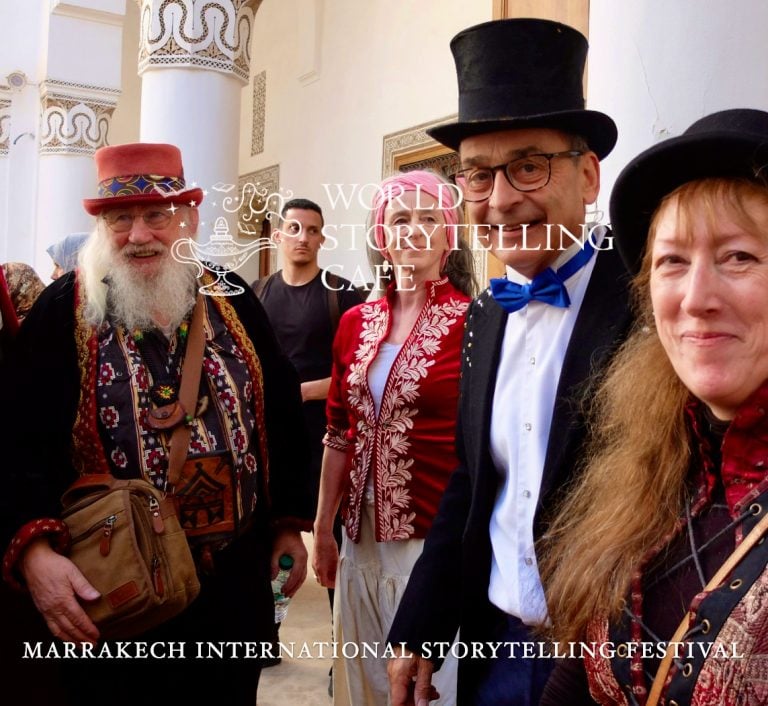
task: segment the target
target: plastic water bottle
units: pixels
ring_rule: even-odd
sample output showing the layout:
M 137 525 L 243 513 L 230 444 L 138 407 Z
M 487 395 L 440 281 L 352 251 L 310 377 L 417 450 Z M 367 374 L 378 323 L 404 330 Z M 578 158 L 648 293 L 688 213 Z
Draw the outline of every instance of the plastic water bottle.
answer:
M 274 620 L 276 624 L 282 623 L 286 616 L 290 599 L 283 594 L 283 588 L 289 577 L 294 561 L 291 556 L 285 554 L 279 557 L 279 570 L 277 575 L 271 582 L 275 606 L 275 616 Z

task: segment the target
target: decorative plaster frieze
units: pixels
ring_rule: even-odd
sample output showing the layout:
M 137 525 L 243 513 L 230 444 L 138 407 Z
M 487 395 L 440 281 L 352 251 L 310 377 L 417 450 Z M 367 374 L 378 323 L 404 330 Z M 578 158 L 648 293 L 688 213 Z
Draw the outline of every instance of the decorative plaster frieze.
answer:
M 436 121 L 422 124 L 384 136 L 383 141 L 382 168 L 382 177 L 384 178 L 397 171 L 395 163 L 396 158 L 405 154 L 417 152 L 425 148 L 438 144 L 435 140 L 427 135 L 426 130 L 447 123 L 455 121 L 457 116 L 453 115 Z
M 41 111 L 40 154 L 65 154 L 92 155 L 98 148 L 107 144 L 108 128 L 121 91 L 114 89 L 48 79 L 43 83 L 41 94 Z
M 266 71 L 262 71 L 254 77 L 253 98 L 252 132 L 251 139 L 251 154 L 252 156 L 262 153 L 264 149 L 265 119 L 266 111 Z
M 121 95 L 121 90 L 117 89 L 97 86 L 92 84 L 88 84 L 50 79 L 45 80 L 45 87 L 49 90 L 54 90 L 60 92 L 81 91 L 84 95 L 88 93 L 92 94 L 94 98 L 98 100 L 102 95 L 107 100 L 116 99 Z
M 8 156 L 10 145 L 11 106 L 11 101 L 4 98 L 0 98 L 0 156 Z
M 140 76 L 147 69 L 170 67 L 182 68 L 187 67 L 205 69 L 233 75 L 247 84 L 249 78 L 250 60 L 250 42 L 253 20 L 262 0 L 212 0 L 205 2 L 198 0 L 141 0 L 141 24 L 138 68 Z

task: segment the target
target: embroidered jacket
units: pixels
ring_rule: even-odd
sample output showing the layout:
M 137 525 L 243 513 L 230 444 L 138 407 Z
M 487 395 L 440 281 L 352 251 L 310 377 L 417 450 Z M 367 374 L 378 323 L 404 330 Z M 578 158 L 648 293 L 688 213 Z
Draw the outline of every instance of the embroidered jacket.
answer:
M 757 706 L 768 702 L 768 542 L 764 541 L 751 549 L 722 584 L 711 592 L 699 592 L 688 607 L 688 630 L 678 651 L 682 658 L 673 662 L 662 693 L 661 703 L 697 706 Z M 767 382 L 742 406 L 726 432 L 722 446 L 721 476 L 729 511 L 733 519 L 745 513 L 746 519 L 735 530 L 736 544 L 740 543 L 768 510 L 768 478 L 765 471 L 768 460 L 768 386 Z M 618 649 L 612 661 L 598 654 L 593 658 L 584 658 L 591 696 L 602 706 L 644 704 L 651 686 L 645 678 L 639 652 L 633 656 L 625 649 Z M 638 639 L 636 624 L 608 626 L 607 621 L 597 621 L 588 628 L 587 642 L 610 642 L 617 645 Z M 694 516 L 707 504 L 714 480 L 708 468 L 706 443 L 698 432 L 695 414 L 690 414 L 694 435 L 699 440 L 701 464 L 699 490 L 692 509 Z M 669 544 L 671 537 L 662 542 L 646 558 L 645 566 L 653 561 Z M 638 571 L 632 587 L 632 594 L 642 591 L 642 571 Z M 677 531 L 684 531 L 685 523 L 681 520 Z
M 445 278 L 426 283 L 427 299 L 412 330 L 393 363 L 384 389 L 378 418 L 368 384 L 367 373 L 391 327 L 391 312 L 395 291 L 392 285 L 384 298 L 352 308 L 342 317 L 334 343 L 332 379 L 327 402 L 328 431 L 323 443 L 347 454 L 348 483 L 342 505 L 348 536 L 358 542 L 361 511 L 367 479 L 372 475 L 374 494 L 376 541 L 387 541 L 426 537 L 450 474 L 456 466 L 455 436 L 461 344 L 465 316 L 471 299 L 458 291 Z

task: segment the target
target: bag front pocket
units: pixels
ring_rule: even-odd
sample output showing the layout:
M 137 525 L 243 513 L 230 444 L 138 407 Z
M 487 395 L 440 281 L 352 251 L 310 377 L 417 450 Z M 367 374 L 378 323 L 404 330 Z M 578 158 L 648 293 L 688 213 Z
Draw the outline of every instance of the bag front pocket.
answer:
M 101 595 L 96 601 L 85 604 L 86 611 L 94 622 L 107 626 L 116 609 L 131 613 L 139 612 L 157 599 L 151 580 L 151 570 L 148 560 L 151 555 L 151 540 L 144 531 L 134 524 L 130 493 L 126 490 L 107 494 L 78 511 L 64 517 L 73 535 L 73 540 L 70 557 Z M 142 540 L 134 539 L 135 528 L 144 536 Z

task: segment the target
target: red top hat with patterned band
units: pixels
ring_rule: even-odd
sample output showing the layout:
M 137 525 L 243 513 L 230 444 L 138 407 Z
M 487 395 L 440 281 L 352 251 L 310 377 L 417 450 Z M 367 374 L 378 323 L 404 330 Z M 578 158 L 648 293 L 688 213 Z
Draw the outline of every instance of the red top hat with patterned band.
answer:
M 98 215 L 103 209 L 156 202 L 199 205 L 203 198 L 203 191 L 199 188 L 186 189 L 180 151 L 178 147 L 168 144 L 132 143 L 105 147 L 96 151 L 94 158 L 97 167 L 98 187 L 98 197 L 94 199 L 84 199 L 83 203 L 86 211 L 92 215 Z

